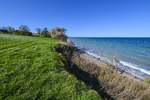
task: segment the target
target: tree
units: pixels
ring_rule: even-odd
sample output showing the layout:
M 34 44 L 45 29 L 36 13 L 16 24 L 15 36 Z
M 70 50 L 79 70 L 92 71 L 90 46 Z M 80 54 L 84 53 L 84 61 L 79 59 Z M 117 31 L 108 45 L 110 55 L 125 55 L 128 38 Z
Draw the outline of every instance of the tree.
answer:
M 32 34 L 30 31 L 29 27 L 26 25 L 21 25 L 19 28 L 18 32 L 17 33 L 17 34 L 24 35 L 31 36 Z
M 8 34 L 7 28 L 5 27 L 0 27 L 0 33 L 2 33 L 5 34 L 3 33 Z
M 19 28 L 20 31 L 25 32 L 30 32 L 30 30 L 28 26 L 26 25 L 21 25 Z
M 48 28 L 44 27 L 46 28 L 42 28 L 44 29 L 42 30 L 41 35 L 45 36 L 43 37 L 48 37 L 48 32 L 49 34 Z
M 15 32 L 15 28 L 14 28 L 10 26 L 8 26 L 7 29 L 8 32 L 11 33 Z
M 5 26 L 1 27 L 0 26 L 0 30 L 7 30 L 7 27 L 3 27 Z
M 41 28 L 37 28 L 36 31 L 38 35 L 41 35 L 42 31 Z

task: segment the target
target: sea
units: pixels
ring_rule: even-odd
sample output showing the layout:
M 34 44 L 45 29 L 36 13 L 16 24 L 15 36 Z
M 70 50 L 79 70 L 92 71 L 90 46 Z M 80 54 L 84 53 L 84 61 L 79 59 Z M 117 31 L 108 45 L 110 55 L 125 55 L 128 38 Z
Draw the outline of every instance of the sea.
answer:
M 83 50 L 90 55 L 91 55 L 104 61 L 105 62 L 106 62 L 113 65 L 122 71 L 123 71 L 132 75 L 142 80 L 143 80 L 150 77 L 150 38 L 111 38 L 106 38 L 88 37 L 71 37 L 70 39 L 78 48 Z

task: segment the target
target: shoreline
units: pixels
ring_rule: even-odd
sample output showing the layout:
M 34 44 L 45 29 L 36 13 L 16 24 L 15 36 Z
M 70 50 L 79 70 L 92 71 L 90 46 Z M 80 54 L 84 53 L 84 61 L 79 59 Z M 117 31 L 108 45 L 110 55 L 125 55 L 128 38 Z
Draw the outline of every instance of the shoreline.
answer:
M 92 52 L 89 50 L 83 49 L 79 47 L 81 46 L 79 46 L 75 43 L 71 41 L 71 44 L 79 50 L 85 53 L 86 53 L 92 57 L 98 60 L 100 60 L 112 66 L 114 66 L 115 69 L 120 73 L 125 73 L 131 76 L 137 78 L 135 79 L 143 80 L 150 77 L 150 72 L 147 72 L 149 71 L 143 68 L 138 67 L 138 65 L 135 65 L 135 64 L 124 61 L 119 61 L 121 60 L 117 59 L 114 58 L 112 62 L 109 58 L 97 55 L 97 54 Z
M 85 57 L 86 55 L 89 60 L 90 58 L 90 61 L 94 61 L 93 62 L 98 64 L 99 62 L 99 64 L 103 63 L 107 65 L 109 67 L 115 70 L 120 74 L 129 78 L 141 81 L 143 81 L 143 79 L 141 79 L 135 76 L 130 73 L 123 70 L 116 66 L 109 63 L 105 61 L 100 59 L 100 58 L 95 57 L 95 56 L 90 54 L 83 50 L 78 48 L 75 46 L 78 50 L 78 51 L 81 55 L 82 54 L 84 53 Z M 83 53 L 81 53 L 81 52 L 82 52 Z
M 113 66 L 110 64 L 104 62 L 99 59 L 97 59 L 94 57 L 88 54 L 82 50 L 77 48 L 73 45 L 66 43 L 66 45 L 64 44 L 61 45 L 56 48 L 56 51 L 59 52 L 67 59 L 68 67 L 67 69 L 71 72 L 73 72 L 75 76 L 81 80 L 82 80 L 94 87 L 94 88 L 97 92 L 102 91 L 110 96 L 116 100 L 134 100 L 138 99 L 139 100 L 143 100 L 143 98 L 147 97 L 149 98 L 150 89 L 150 85 L 131 75 L 124 72 L 123 73 L 118 70 L 116 70 L 115 66 Z

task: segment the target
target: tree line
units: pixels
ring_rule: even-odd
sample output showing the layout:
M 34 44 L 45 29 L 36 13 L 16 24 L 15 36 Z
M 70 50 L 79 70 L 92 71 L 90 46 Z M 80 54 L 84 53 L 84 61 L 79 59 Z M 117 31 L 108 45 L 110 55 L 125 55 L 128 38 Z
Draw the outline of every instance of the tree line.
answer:
M 52 38 L 59 39 L 63 41 L 66 41 L 68 37 L 67 37 L 65 33 L 66 33 L 66 29 L 64 28 L 56 27 L 50 30 L 46 27 L 44 28 L 37 28 L 35 33 L 31 32 L 30 28 L 26 25 L 20 25 L 22 26 L 18 27 L 18 29 L 15 29 L 15 28 L 11 26 L 5 27 L 0 27 L 0 33 L 7 34 L 11 34 L 22 35 L 31 36 L 46 37 Z

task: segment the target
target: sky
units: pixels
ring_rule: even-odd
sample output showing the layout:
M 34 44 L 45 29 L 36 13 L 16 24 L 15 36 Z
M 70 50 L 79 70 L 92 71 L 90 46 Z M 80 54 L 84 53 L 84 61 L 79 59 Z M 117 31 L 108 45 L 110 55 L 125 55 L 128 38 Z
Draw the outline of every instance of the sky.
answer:
M 39 28 L 47 27 L 50 29 L 54 27 L 63 27 L 67 29 L 67 35 L 73 37 L 150 37 L 150 0 L 0 0 L 0 26 L 12 26 L 16 28 L 20 26 L 21 25 L 27 25 L 30 27 L 31 31 L 35 31 L 35 29 L 41 27 Z

